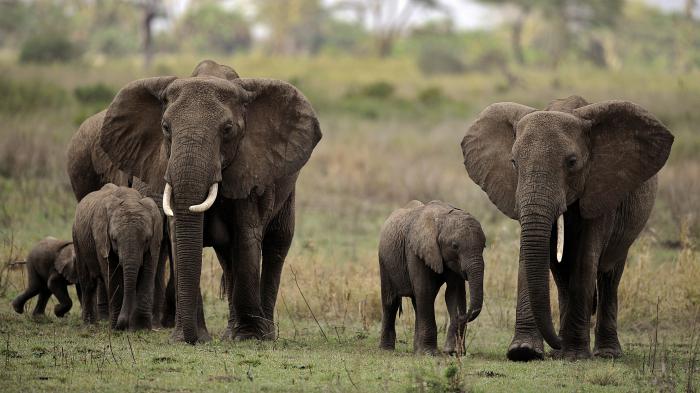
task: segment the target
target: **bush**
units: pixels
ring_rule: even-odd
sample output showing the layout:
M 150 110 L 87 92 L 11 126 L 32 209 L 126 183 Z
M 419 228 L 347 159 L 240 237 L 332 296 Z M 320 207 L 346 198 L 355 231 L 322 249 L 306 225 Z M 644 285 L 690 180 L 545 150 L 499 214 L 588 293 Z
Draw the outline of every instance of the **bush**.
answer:
M 378 81 L 367 85 L 362 88 L 360 93 L 365 96 L 384 99 L 391 97 L 395 91 L 395 87 L 391 83 L 383 81 Z
M 81 104 L 91 105 L 96 104 L 105 105 L 111 102 L 116 92 L 110 87 L 102 83 L 79 86 L 74 89 L 74 95 Z
M 23 63 L 40 63 L 67 62 L 75 59 L 80 56 L 80 50 L 67 38 L 60 34 L 41 34 L 29 38 L 23 43 L 20 54 L 19 60 Z
M 466 70 L 466 66 L 460 56 L 456 54 L 453 48 L 445 46 L 432 46 L 426 45 L 421 50 L 417 60 L 418 66 L 422 73 L 426 75 L 449 74 L 457 74 L 462 73 Z
M 424 89 L 419 92 L 417 97 L 420 102 L 425 105 L 430 106 L 435 106 L 439 104 L 444 101 L 445 97 L 441 88 L 436 86 L 431 86 Z
M 27 81 L 12 80 L 0 77 L 0 108 L 0 112 L 12 113 L 28 111 L 39 108 L 52 107 L 58 106 L 66 101 L 66 92 L 60 87 L 45 81 L 35 79 Z

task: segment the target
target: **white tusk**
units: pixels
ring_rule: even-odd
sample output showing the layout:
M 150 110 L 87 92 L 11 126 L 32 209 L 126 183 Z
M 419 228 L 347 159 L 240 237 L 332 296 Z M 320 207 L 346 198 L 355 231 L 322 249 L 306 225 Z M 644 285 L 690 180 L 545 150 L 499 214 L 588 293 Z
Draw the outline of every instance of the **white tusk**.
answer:
M 172 189 L 171 185 L 168 183 L 166 183 L 163 195 L 163 199 L 162 203 L 163 207 L 163 210 L 166 215 L 166 216 L 173 217 L 174 215 L 173 211 L 171 207 Z
M 561 262 L 563 257 L 564 245 L 564 217 L 562 213 L 557 220 L 557 248 L 556 250 L 557 254 L 556 259 L 557 257 L 557 262 Z
M 218 190 L 218 183 L 213 183 L 211 186 L 207 197 L 201 204 L 197 205 L 190 206 L 189 209 L 191 212 L 200 213 L 207 211 L 213 204 L 217 196 Z

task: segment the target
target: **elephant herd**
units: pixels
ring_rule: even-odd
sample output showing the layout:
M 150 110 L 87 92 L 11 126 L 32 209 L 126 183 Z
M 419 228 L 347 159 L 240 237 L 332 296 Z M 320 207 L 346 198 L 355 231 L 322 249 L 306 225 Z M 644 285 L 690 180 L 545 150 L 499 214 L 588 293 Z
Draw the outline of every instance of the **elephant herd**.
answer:
M 309 101 L 293 85 L 277 80 L 240 77 L 232 68 L 207 60 L 198 64 L 190 77 L 154 77 L 130 82 L 119 91 L 107 109 L 86 119 L 72 139 L 67 154 L 68 172 L 77 203 L 72 242 L 47 238 L 38 243 L 27 258 L 28 286 L 11 304 L 21 314 L 28 298 L 39 295 L 34 314 L 42 314 L 52 293 L 60 300 L 53 312 L 61 317 L 72 307 L 66 286 L 75 283 L 85 323 L 107 318 L 115 329 L 145 329 L 174 326 L 172 339 L 190 344 L 210 340 L 203 312 L 200 285 L 203 247 L 213 247 L 224 272 L 222 280 L 229 307 L 228 323 L 223 339 L 275 339 L 274 312 L 282 268 L 295 231 L 295 182 L 321 136 L 319 121 Z M 574 360 L 594 356 L 618 357 L 623 354 L 617 334 L 617 291 L 629 249 L 645 225 L 654 204 L 657 185 L 656 175 L 668 158 L 673 141 L 672 133 L 646 109 L 624 100 L 589 103 L 577 95 L 553 101 L 543 110 L 509 102 L 492 104 L 483 110 L 467 130 L 461 143 L 466 171 L 500 211 L 521 225 L 515 334 L 506 354 L 511 361 L 544 359 L 544 341 L 553 348 L 553 357 Z M 444 351 L 459 352 L 465 325 L 479 315 L 483 302 L 485 235 L 479 222 L 470 214 L 447 203 L 414 201 L 392 213 L 380 231 L 379 258 L 383 312 L 380 347 L 393 350 L 395 343 L 395 319 L 403 297 L 410 297 L 416 312 L 414 350 L 421 353 L 437 353 L 434 300 L 441 285 L 447 283 L 445 297 L 450 319 Z M 555 331 L 550 307 L 549 272 L 556 283 L 560 313 L 559 332 Z M 595 314 L 595 345 L 591 354 L 589 330 Z M 465 282 L 469 283 L 469 303 L 467 308 Z

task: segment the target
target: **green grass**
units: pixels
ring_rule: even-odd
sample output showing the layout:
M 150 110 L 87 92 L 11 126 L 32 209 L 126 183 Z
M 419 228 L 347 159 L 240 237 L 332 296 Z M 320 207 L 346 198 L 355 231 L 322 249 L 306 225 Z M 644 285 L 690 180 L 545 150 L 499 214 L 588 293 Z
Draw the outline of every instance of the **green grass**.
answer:
M 214 342 L 196 347 L 169 343 L 169 331 L 109 335 L 106 326 L 85 327 L 80 323 L 78 302 L 67 319 L 39 323 L 11 311 L 8 302 L 26 286 L 22 269 L 7 269 L 7 263 L 24 257 L 34 243 L 46 235 L 69 238 L 75 203 L 65 171 L 65 148 L 81 119 L 99 109 L 105 94 L 136 78 L 165 74 L 188 75 L 200 58 L 189 55 L 160 55 L 153 70 L 143 71 L 137 58 L 91 59 L 68 65 L 16 65 L 10 55 L 1 52 L 0 71 L 9 77 L 1 81 L 0 88 L 13 97 L 0 115 L 0 364 L 0 391 L 360 391 L 504 391 L 685 391 L 693 342 L 698 343 L 700 310 L 700 259 L 697 254 L 700 196 L 700 137 L 693 126 L 700 121 L 700 72 L 677 74 L 634 66 L 615 72 L 568 64 L 556 71 L 525 68 L 513 70 L 520 82 L 510 87 L 498 73 L 480 72 L 430 77 L 423 75 L 409 58 L 379 59 L 338 57 L 300 58 L 266 58 L 256 54 L 216 60 L 231 65 L 244 77 L 272 77 L 288 80 L 299 86 L 316 108 L 324 135 L 298 180 L 296 234 L 282 277 L 277 311 L 280 337 L 276 342 Z M 638 102 L 662 119 L 677 136 L 670 161 L 661 172 L 658 201 L 646 230 L 631 250 L 620 288 L 619 324 L 625 356 L 617 361 L 595 360 L 573 363 L 550 360 L 525 364 L 510 363 L 504 358 L 514 327 L 519 229 L 517 223 L 504 217 L 468 177 L 463 167 L 459 143 L 473 116 L 491 102 L 514 101 L 536 107 L 569 94 L 579 94 L 591 101 L 619 98 Z M 412 199 L 441 199 L 466 209 L 480 220 L 487 236 L 484 312 L 470 327 L 468 355 L 461 358 L 412 356 L 413 313 L 407 301 L 397 329 L 399 344 L 395 354 L 377 350 L 380 315 L 377 255 L 378 229 L 391 211 Z M 209 330 L 217 337 L 224 328 L 226 305 L 218 296 L 221 270 L 211 250 L 205 250 L 202 281 Z M 436 304 L 440 341 L 444 340 L 445 309 L 441 294 Z M 308 309 L 317 317 L 328 339 L 323 338 Z M 692 384 L 699 385 L 697 369 Z
M 395 353 L 378 350 L 378 324 L 372 324 L 367 330 L 360 325 L 344 325 L 322 322 L 327 339 L 322 336 L 318 327 L 309 318 L 293 320 L 283 315 L 279 324 L 279 338 L 273 342 L 237 342 L 214 340 L 208 344 L 193 346 L 169 343 L 169 331 L 128 333 L 114 332 L 110 335 L 105 325 L 90 327 L 82 326 L 76 309 L 65 319 L 50 318 L 40 323 L 11 312 L 5 303 L 0 309 L 1 332 L 0 373 L 4 392 L 37 391 L 216 391 L 384 391 L 389 392 L 426 391 L 525 392 L 546 390 L 598 392 L 623 391 L 656 391 L 669 383 L 675 390 L 682 391 L 687 378 L 688 348 L 684 340 L 664 340 L 665 347 L 658 346 L 654 373 L 649 370 L 649 339 L 639 334 L 624 332 L 621 336 L 625 343 L 626 357 L 616 361 L 598 359 L 573 363 L 551 360 L 523 364 L 505 361 L 505 352 L 511 333 L 509 328 L 495 329 L 476 322 L 468 334 L 468 354 L 459 358 L 444 356 L 415 356 L 410 352 L 411 339 L 410 318 L 403 317 L 397 329 L 398 343 Z M 223 301 L 210 302 L 206 308 L 210 330 L 217 335 L 223 330 L 225 318 Z

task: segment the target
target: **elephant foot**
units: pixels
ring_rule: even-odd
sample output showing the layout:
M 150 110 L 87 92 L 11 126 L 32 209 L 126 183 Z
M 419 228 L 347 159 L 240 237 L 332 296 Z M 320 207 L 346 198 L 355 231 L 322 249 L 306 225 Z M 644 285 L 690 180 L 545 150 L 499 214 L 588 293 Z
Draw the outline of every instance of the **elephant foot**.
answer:
M 616 345 L 602 345 L 598 346 L 594 349 L 593 356 L 600 358 L 613 359 L 619 358 L 624 354 L 619 343 L 614 344 Z
M 451 338 L 453 339 L 448 340 L 445 345 L 443 349 L 443 353 L 452 356 L 465 353 L 464 343 L 462 342 L 461 344 L 461 349 L 460 346 L 456 344 L 458 343 L 456 338 Z
M 62 304 L 57 304 L 54 308 L 54 313 L 56 316 L 60 318 L 67 314 L 72 307 L 72 305 Z
M 175 327 L 175 316 L 165 312 L 160 320 L 160 324 L 162 328 L 171 328 Z
M 184 333 L 181 327 L 176 326 L 172 333 L 170 338 L 171 342 L 186 342 L 185 340 Z M 198 328 L 197 337 L 197 343 L 204 343 L 209 342 L 213 339 L 205 328 Z
M 514 338 L 509 347 L 507 353 L 507 358 L 512 361 L 518 361 L 525 362 L 535 360 L 540 360 L 544 359 L 544 347 L 542 338 L 536 337 L 525 337 L 519 338 Z
M 436 347 L 419 347 L 414 350 L 414 354 L 423 355 L 436 356 L 440 354 Z
M 12 307 L 16 313 L 21 314 L 25 313 L 24 312 L 24 304 L 21 304 L 15 300 L 14 299 L 11 303 Z
M 560 350 L 553 350 L 550 354 L 553 359 L 572 361 L 585 360 L 589 359 L 592 357 L 589 349 L 562 349 Z

